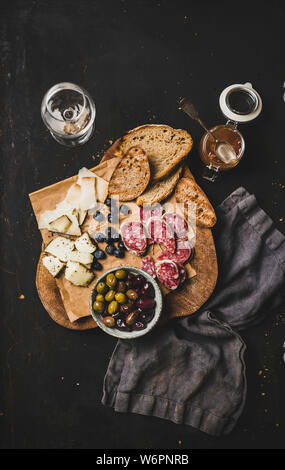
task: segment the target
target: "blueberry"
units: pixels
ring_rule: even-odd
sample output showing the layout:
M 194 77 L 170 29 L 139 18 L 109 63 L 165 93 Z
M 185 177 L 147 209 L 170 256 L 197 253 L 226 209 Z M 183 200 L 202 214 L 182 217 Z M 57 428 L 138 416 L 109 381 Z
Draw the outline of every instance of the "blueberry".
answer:
M 114 250 L 114 256 L 118 258 L 123 258 L 124 256 L 124 251 L 121 249 L 118 248 Z
M 95 240 L 100 243 L 105 241 L 105 237 L 103 233 L 97 233 L 95 236 Z
M 97 260 L 100 260 L 101 258 L 101 260 L 106 258 L 106 255 L 104 251 L 100 249 L 97 249 L 94 254 L 94 258 Z
M 109 255 L 113 255 L 115 250 L 115 248 L 113 244 L 108 244 L 105 250 L 105 252 Z
M 124 204 L 124 206 L 123 204 L 120 208 L 120 213 L 124 215 L 128 215 L 130 212 L 130 210 L 128 206 Z
M 105 201 L 105 205 L 109 207 L 111 206 L 111 202 L 112 202 L 111 198 L 107 198 Z
M 102 222 L 104 220 L 104 216 L 100 211 L 96 211 L 93 216 L 94 219 L 98 222 Z
M 92 264 L 92 269 L 97 271 L 101 271 L 103 268 L 103 267 L 100 262 L 99 262 L 96 260 L 94 260 Z
M 118 243 L 118 248 L 122 250 L 125 250 L 126 248 L 123 242 L 120 240 Z

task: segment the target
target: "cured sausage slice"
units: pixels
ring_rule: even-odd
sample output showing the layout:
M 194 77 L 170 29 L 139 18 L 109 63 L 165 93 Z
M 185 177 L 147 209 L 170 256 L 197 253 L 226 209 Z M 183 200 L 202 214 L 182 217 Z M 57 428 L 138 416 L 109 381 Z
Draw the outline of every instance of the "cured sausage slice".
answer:
M 143 255 L 147 247 L 147 240 L 145 232 L 143 226 L 140 222 L 134 221 L 127 221 L 122 224 L 120 229 L 123 242 L 127 249 L 135 254 L 140 256 Z
M 154 206 L 145 206 L 140 207 L 140 220 L 142 224 L 146 227 L 148 222 L 150 218 L 154 217 L 158 217 L 161 218 L 163 214 L 163 207 L 159 204 L 158 204 Z M 148 245 L 152 245 L 155 241 L 148 232 L 147 234 L 147 239 Z
M 176 251 L 172 254 L 168 249 L 163 251 L 158 257 L 158 260 L 161 260 L 168 259 L 181 264 L 185 263 L 190 258 L 191 254 L 191 248 L 188 241 L 180 240 L 178 240 L 177 243 Z
M 175 253 L 176 244 L 172 229 L 165 221 L 158 217 L 151 217 L 148 221 L 146 225 L 147 232 L 149 237 L 155 242 L 164 246 L 168 250 L 172 253 Z
M 158 261 L 155 265 L 157 278 L 164 286 L 171 290 L 173 290 L 177 289 L 180 283 L 180 273 L 178 265 L 174 262 L 170 260 L 161 260 L 163 261 Z
M 143 258 L 141 264 L 141 269 L 148 273 L 148 274 L 154 278 L 156 277 L 156 274 L 155 263 L 152 257 L 151 256 L 147 256 Z
M 166 213 L 163 215 L 163 219 L 172 229 L 175 235 L 178 239 L 187 239 L 188 227 L 188 225 L 184 218 L 178 214 L 173 212 L 174 213 Z

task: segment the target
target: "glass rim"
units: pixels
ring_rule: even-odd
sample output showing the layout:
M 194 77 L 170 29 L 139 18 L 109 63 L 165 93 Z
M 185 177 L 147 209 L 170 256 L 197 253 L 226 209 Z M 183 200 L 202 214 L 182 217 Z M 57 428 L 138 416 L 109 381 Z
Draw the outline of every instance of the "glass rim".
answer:
M 96 107 L 94 102 L 89 93 L 82 87 L 74 83 L 70 82 L 61 82 L 51 87 L 45 94 L 42 100 L 41 107 L 41 116 L 44 123 L 51 133 L 55 134 L 62 138 L 69 140 L 76 139 L 86 133 L 94 123 L 96 115 Z M 79 91 L 83 95 L 84 105 L 77 119 L 82 115 L 82 113 L 86 108 L 86 97 L 88 98 L 90 106 L 90 119 L 86 126 L 78 133 L 75 135 L 62 134 L 55 131 L 48 123 L 45 118 L 45 112 L 47 111 L 49 115 L 54 119 L 59 122 L 65 122 L 51 114 L 48 108 L 47 103 L 55 89 L 59 91 L 62 89 L 69 89 Z

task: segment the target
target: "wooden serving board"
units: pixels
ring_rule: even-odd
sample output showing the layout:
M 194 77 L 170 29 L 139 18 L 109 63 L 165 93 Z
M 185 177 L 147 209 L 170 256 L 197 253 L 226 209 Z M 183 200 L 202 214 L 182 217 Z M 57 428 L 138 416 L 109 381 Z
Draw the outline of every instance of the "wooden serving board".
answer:
M 215 246 L 211 230 L 205 228 L 197 227 L 196 232 L 195 256 L 191 263 L 197 274 L 191 280 L 180 287 L 178 291 L 168 294 L 164 300 L 164 314 L 162 317 L 164 322 L 172 318 L 192 315 L 206 302 L 212 293 L 215 287 L 218 275 L 218 270 Z M 55 280 L 43 266 L 41 261 L 43 254 L 42 252 L 37 266 L 36 285 L 40 299 L 44 307 L 52 319 L 60 325 L 66 328 L 74 330 L 86 330 L 94 328 L 97 326 L 92 317 L 85 317 L 74 322 L 70 322 L 65 311 L 61 297 Z M 108 160 L 113 157 L 113 153 L 117 145 L 117 140 L 107 151 L 101 161 Z M 191 176 L 190 170 L 187 169 L 187 176 Z

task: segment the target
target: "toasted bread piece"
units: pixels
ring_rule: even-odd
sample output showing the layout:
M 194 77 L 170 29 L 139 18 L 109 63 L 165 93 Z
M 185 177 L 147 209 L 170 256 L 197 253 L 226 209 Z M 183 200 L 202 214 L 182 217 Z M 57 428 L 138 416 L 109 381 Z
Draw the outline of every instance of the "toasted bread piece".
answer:
M 184 168 L 180 167 L 168 176 L 161 180 L 155 183 L 151 183 L 147 189 L 142 195 L 138 197 L 136 202 L 140 206 L 144 204 L 151 205 L 162 201 L 170 195 L 174 189 L 181 175 L 183 169 Z
M 129 201 L 134 199 L 144 192 L 150 180 L 150 166 L 145 152 L 139 147 L 132 147 L 127 151 L 115 170 L 109 183 L 109 195 L 118 195 L 121 201 Z
M 215 212 L 207 197 L 201 188 L 197 184 L 194 179 L 186 178 L 182 178 L 179 182 L 176 187 L 175 194 L 176 199 L 178 203 L 192 204 L 195 203 L 196 205 L 196 221 L 197 225 L 204 227 L 213 227 L 217 221 L 216 217 Z
M 166 125 L 143 125 L 132 130 L 122 137 L 119 144 L 119 149 L 126 153 L 133 145 L 139 145 L 146 153 L 150 164 L 152 181 L 157 181 L 168 175 L 191 150 L 193 142 L 189 133 L 184 130 L 176 130 Z

